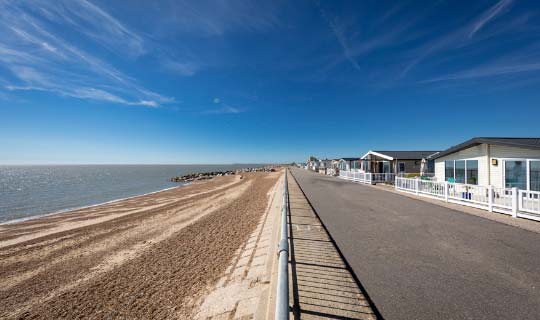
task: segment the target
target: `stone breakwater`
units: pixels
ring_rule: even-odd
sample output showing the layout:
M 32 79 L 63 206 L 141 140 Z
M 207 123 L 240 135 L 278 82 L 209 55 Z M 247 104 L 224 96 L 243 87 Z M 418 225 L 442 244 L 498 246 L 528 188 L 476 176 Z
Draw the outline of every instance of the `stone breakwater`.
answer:
M 207 180 L 212 179 L 216 177 L 234 175 L 249 172 L 275 172 L 277 167 L 278 166 L 263 166 L 265 167 L 245 168 L 235 170 L 207 172 L 187 174 L 188 175 L 177 176 L 170 179 L 173 182 L 191 182 L 196 181 Z

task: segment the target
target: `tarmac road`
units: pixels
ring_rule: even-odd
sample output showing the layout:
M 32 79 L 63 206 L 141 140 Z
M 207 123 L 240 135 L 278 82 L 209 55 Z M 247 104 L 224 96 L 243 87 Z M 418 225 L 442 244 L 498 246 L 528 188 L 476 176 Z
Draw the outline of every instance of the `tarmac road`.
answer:
M 375 305 L 384 319 L 540 319 L 540 234 L 532 232 L 419 200 L 343 180 L 293 168 L 292 173 Z

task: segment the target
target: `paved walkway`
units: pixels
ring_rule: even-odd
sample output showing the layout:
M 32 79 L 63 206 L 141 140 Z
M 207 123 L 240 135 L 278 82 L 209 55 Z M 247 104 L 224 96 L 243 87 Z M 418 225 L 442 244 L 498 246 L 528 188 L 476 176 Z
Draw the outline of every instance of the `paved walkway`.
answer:
M 292 307 L 291 319 L 376 319 L 375 315 L 348 269 L 330 238 L 304 196 L 293 177 L 289 174 L 289 193 L 290 209 L 289 226 L 291 258 L 290 268 L 291 280 L 291 290 L 290 303 Z
M 528 231 L 441 206 L 370 187 L 297 169 L 291 169 L 301 187 L 380 313 L 386 319 L 540 319 L 540 234 Z

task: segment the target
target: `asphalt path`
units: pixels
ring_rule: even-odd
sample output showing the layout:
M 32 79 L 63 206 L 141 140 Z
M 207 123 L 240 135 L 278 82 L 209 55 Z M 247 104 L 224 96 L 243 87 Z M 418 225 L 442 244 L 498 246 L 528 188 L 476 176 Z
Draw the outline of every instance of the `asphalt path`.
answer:
M 540 234 L 401 195 L 300 169 L 293 168 L 292 173 L 354 272 L 384 319 L 540 319 Z

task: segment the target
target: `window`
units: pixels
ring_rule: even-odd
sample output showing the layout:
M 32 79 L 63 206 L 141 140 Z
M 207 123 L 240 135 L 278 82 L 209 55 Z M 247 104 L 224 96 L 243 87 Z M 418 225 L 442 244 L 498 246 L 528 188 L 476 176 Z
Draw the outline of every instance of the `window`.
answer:
M 450 161 L 445 161 L 445 180 L 451 182 L 467 184 L 478 184 L 478 160 L 452 160 Z
M 456 160 L 455 163 L 455 182 L 458 183 L 465 183 L 465 161 L 463 160 Z
M 477 185 L 478 183 L 478 160 L 466 160 L 466 178 L 467 184 L 472 184 Z
M 536 160 L 537 161 L 531 160 L 529 163 L 529 189 L 533 191 L 540 191 L 540 161 Z
M 450 180 L 448 179 L 454 179 L 454 161 L 452 160 L 450 161 L 445 161 L 445 180 L 448 181 Z
M 427 172 L 430 173 L 434 173 L 435 171 L 435 164 L 434 160 L 428 160 L 427 163 Z
M 401 173 L 405 173 L 405 163 L 403 162 L 399 162 L 398 165 L 398 172 Z
M 520 189 L 526 189 L 527 185 L 527 162 L 524 160 L 506 160 L 505 163 L 505 187 L 509 188 L 516 187 Z

